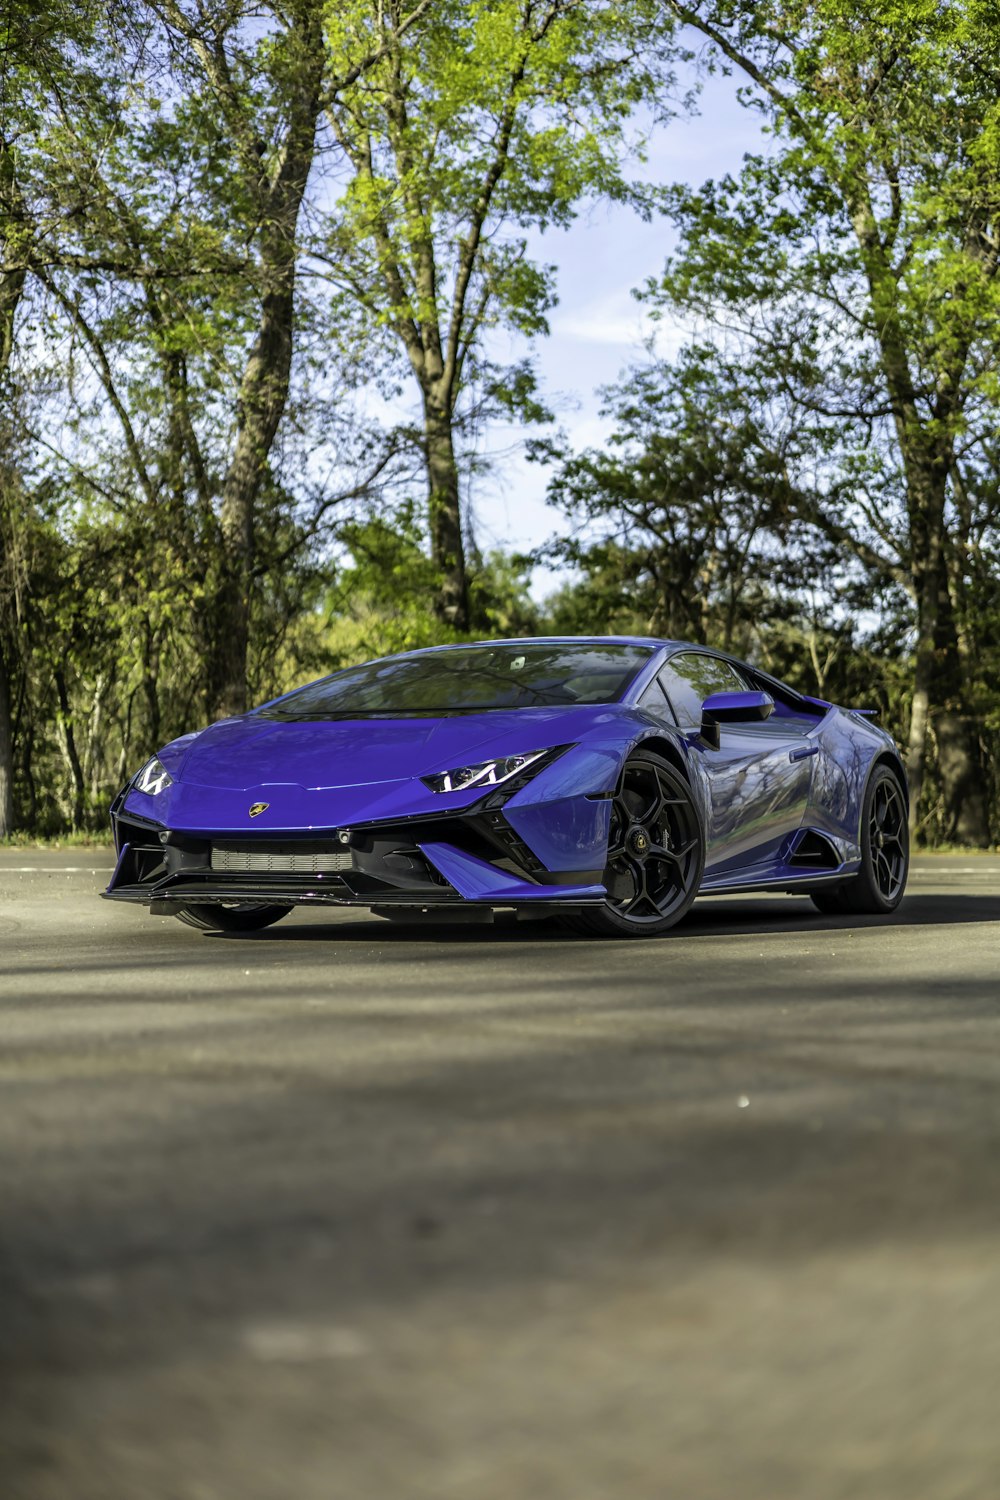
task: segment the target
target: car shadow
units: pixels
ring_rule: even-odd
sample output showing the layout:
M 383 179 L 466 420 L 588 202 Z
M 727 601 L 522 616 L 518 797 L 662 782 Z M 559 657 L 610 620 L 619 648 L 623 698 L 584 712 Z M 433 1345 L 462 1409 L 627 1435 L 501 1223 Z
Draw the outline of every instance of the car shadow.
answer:
M 820 915 L 806 899 L 773 897 L 706 898 L 694 906 L 677 926 L 659 937 L 626 941 L 661 941 L 751 934 L 758 936 L 905 926 L 939 926 L 1000 921 L 1000 895 L 956 894 L 916 894 L 905 897 L 898 911 L 890 916 Z M 413 942 L 430 945 L 514 943 L 520 945 L 614 941 L 576 932 L 556 918 L 520 920 L 504 915 L 493 921 L 449 921 L 419 916 L 408 922 L 366 917 L 359 920 L 279 924 L 251 934 L 207 933 L 203 935 L 215 941 L 275 944 L 328 942 L 390 945 Z

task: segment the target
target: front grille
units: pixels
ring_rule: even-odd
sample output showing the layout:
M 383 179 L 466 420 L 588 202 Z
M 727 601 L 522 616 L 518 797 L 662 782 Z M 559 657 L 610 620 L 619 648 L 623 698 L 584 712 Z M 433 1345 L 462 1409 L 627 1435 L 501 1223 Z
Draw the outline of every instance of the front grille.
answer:
M 235 843 L 213 843 L 211 853 L 211 866 L 213 870 L 234 873 L 284 873 L 321 874 L 352 870 L 353 860 L 350 850 L 306 844 L 255 844 Z

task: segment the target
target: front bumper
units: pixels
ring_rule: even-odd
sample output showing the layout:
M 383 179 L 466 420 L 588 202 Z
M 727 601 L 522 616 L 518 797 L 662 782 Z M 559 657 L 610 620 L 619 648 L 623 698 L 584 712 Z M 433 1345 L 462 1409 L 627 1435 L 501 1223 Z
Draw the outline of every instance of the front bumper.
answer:
M 603 903 L 607 896 L 599 871 L 554 871 L 546 869 L 498 810 L 479 810 L 472 815 L 353 827 L 343 841 L 341 829 L 269 832 L 264 836 L 178 832 L 118 807 L 112 815 L 119 858 L 104 898 L 145 905 L 160 915 L 185 905 L 251 903 L 301 906 L 539 908 L 551 904 L 578 906 Z M 242 860 L 246 869 L 233 869 Z

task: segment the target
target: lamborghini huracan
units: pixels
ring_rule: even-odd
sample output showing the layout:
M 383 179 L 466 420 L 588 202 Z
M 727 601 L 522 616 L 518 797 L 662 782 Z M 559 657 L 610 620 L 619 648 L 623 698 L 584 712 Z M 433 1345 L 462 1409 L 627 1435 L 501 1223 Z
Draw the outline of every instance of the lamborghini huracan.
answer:
M 247 712 L 175 739 L 146 761 L 112 804 L 112 824 L 119 858 L 105 895 L 210 931 L 253 932 L 304 906 L 357 906 L 391 919 L 557 913 L 593 935 L 653 936 L 675 925 L 698 895 L 761 891 L 802 893 L 823 913 L 891 914 L 902 899 L 908 871 L 908 787 L 897 747 L 866 711 L 840 707 L 802 694 L 755 667 L 703 646 L 646 638 L 583 637 L 492 641 L 411 651 L 342 670 Z

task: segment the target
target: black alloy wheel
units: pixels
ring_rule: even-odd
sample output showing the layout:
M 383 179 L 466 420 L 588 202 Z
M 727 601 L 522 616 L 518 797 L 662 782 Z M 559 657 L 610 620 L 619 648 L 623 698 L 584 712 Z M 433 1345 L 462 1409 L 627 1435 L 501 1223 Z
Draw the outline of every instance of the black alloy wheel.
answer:
M 248 903 L 231 907 L 210 903 L 182 907 L 174 914 L 184 924 L 202 931 L 233 933 L 250 933 L 264 929 L 284 917 L 292 908 L 288 905 L 277 905 L 262 903 Z
M 888 765 L 880 765 L 873 772 L 865 794 L 860 833 L 862 860 L 858 874 L 839 886 L 812 892 L 812 902 L 824 914 L 867 914 L 886 915 L 896 910 L 905 891 L 909 862 L 908 818 L 905 796 L 898 777 Z
M 653 936 L 670 928 L 685 914 L 698 892 L 704 864 L 704 837 L 690 787 L 680 771 L 655 752 L 639 750 L 624 765 L 612 800 L 607 861 L 603 879 L 609 895 L 603 908 L 583 909 L 571 919 L 577 929 L 605 935 Z

